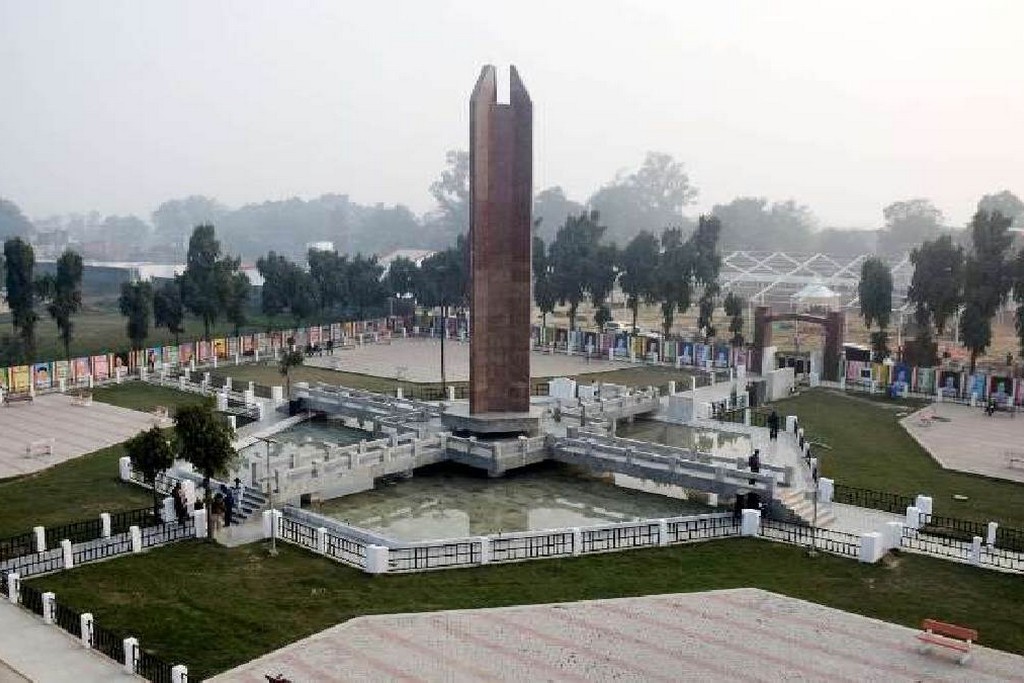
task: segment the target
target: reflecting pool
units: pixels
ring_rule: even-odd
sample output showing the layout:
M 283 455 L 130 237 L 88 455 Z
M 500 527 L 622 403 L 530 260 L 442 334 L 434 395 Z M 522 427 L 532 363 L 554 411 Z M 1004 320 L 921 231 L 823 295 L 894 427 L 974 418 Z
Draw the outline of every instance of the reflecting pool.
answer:
M 572 468 L 554 463 L 546 463 L 492 479 L 478 471 L 452 464 L 443 464 L 419 470 L 413 478 L 342 498 L 323 501 L 314 510 L 356 526 L 402 540 L 414 541 L 519 531 L 549 529 L 685 515 L 711 511 L 706 505 L 616 486 L 610 480 L 579 475 Z
M 638 420 L 631 424 L 622 422 L 617 428 L 616 434 L 621 437 L 646 441 L 695 450 L 716 455 L 749 457 L 753 448 L 751 440 L 747 435 L 678 425 L 649 420 Z

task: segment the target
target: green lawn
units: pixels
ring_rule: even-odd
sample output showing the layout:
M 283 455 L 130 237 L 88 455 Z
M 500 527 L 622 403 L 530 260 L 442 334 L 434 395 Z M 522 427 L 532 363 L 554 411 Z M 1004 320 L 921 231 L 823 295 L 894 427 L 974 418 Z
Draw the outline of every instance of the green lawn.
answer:
M 809 559 L 801 548 L 751 539 L 731 539 L 694 545 L 417 574 L 372 577 L 291 546 L 282 547 L 279 557 L 270 558 L 260 543 L 232 549 L 194 541 L 34 580 L 32 585 L 55 592 L 58 600 L 81 611 L 92 611 L 101 626 L 135 637 L 169 663 L 186 663 L 197 681 L 357 615 L 488 607 L 755 586 L 915 628 L 925 616 L 977 627 L 982 645 L 1024 654 L 1024 620 L 1018 607 L 1024 603 L 1024 583 L 1020 577 L 920 556 L 904 555 L 874 566 L 827 555 Z
M 1024 529 L 1024 484 L 942 469 L 930 456 L 898 423 L 899 415 L 914 410 L 916 406 L 887 401 L 873 401 L 857 396 L 846 396 L 834 391 L 815 389 L 776 403 L 779 415 L 793 414 L 798 416 L 812 442 L 823 442 L 827 447 L 811 448 L 820 457 L 822 474 L 844 485 L 912 495 L 925 494 L 933 496 L 935 513 L 981 521 L 995 521 L 1007 526 Z M 953 494 L 967 495 L 968 501 L 953 500 Z
M 52 526 L 73 521 L 97 518 L 100 512 L 110 512 L 144 507 L 152 503 L 151 494 L 140 487 L 120 482 L 118 475 L 118 459 L 125 454 L 123 447 L 119 444 L 80 457 L 36 473 L 0 481 L 0 538 L 28 531 L 35 525 Z
M 169 388 L 153 385 L 138 381 L 128 381 L 118 385 L 111 385 L 106 387 L 93 389 L 92 393 L 94 400 L 129 409 L 146 412 L 151 411 L 158 406 L 167 407 L 172 416 L 179 407 L 199 404 L 208 399 L 196 394 L 184 392 Z

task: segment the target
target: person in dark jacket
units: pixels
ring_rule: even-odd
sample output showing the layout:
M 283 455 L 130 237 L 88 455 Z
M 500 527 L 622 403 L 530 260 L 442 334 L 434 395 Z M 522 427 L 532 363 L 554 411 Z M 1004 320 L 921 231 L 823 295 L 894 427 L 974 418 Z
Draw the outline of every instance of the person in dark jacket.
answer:
M 777 440 L 779 428 L 779 417 L 776 411 L 773 409 L 767 420 L 770 433 L 770 440 Z
M 233 514 L 235 506 L 235 499 L 233 494 L 226 484 L 220 484 L 220 492 L 223 497 L 224 513 L 224 526 L 231 526 L 233 519 Z

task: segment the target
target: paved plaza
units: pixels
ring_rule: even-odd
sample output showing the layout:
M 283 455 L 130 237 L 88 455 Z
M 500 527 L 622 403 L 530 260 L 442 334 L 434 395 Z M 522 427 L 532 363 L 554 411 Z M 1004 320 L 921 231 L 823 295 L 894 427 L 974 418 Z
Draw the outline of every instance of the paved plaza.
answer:
M 57 393 L 37 396 L 34 401 L 14 403 L 0 408 L 0 478 L 4 478 L 34 472 L 94 451 L 119 443 L 152 426 L 158 418 L 148 414 L 97 402 L 86 405 L 77 405 L 71 396 Z M 164 420 L 163 427 L 171 424 Z
M 348 372 L 391 378 L 413 382 L 440 382 L 440 339 L 395 339 L 389 344 L 368 344 L 346 349 L 335 349 L 334 354 L 307 358 L 305 364 Z M 533 351 L 531 355 L 531 377 L 550 377 L 604 372 L 636 366 L 628 362 L 618 361 L 612 362 L 595 354 L 589 359 L 584 355 L 551 354 Z M 449 340 L 445 344 L 445 373 L 447 381 L 469 381 L 469 343 Z
M 901 422 L 910 435 L 914 438 L 945 468 L 1016 481 L 1024 483 L 1024 416 L 1012 416 L 1002 411 L 988 417 L 982 408 L 950 403 L 935 403 L 905 418 Z M 1008 452 L 1015 452 L 1018 461 L 1009 463 Z
M 921 654 L 916 647 L 915 630 L 755 589 L 735 590 L 491 609 L 361 617 L 319 633 L 211 679 L 220 683 L 264 680 L 266 674 L 281 674 L 293 682 L 354 680 L 461 681 L 492 680 L 525 681 L 777 681 L 781 680 L 878 681 L 1020 681 L 1024 658 L 976 646 L 969 664 L 962 666 L 946 653 Z

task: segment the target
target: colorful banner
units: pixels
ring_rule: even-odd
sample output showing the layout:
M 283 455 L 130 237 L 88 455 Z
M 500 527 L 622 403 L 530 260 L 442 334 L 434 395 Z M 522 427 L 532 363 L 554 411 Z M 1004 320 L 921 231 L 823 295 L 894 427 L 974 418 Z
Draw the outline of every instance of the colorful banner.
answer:
M 94 379 L 98 380 L 107 379 L 110 375 L 110 363 L 107 355 L 97 355 L 91 357 L 92 370 Z
M 232 337 L 228 339 L 227 352 L 227 357 L 232 358 L 240 354 L 241 352 L 241 340 L 237 337 Z
M 213 355 L 219 358 L 227 358 L 228 353 L 227 340 L 223 338 L 213 339 L 212 346 Z
M 77 383 L 86 383 L 91 375 L 91 368 L 90 359 L 87 357 L 80 357 L 73 360 L 73 365 L 74 381 Z
M 179 345 L 178 350 L 178 357 L 177 364 L 184 366 L 189 365 L 193 359 L 194 355 L 194 347 L 193 343 L 190 342 Z
M 59 387 L 61 382 L 62 380 L 67 387 L 73 383 L 71 362 L 66 360 L 62 360 L 53 362 L 53 385 Z
M 52 369 L 50 363 L 38 363 L 33 366 L 33 384 L 36 389 L 50 389 L 52 381 Z
M 11 376 L 10 381 L 10 389 L 12 393 L 22 393 L 29 392 L 32 380 L 31 373 L 31 367 L 26 365 L 10 367 Z

